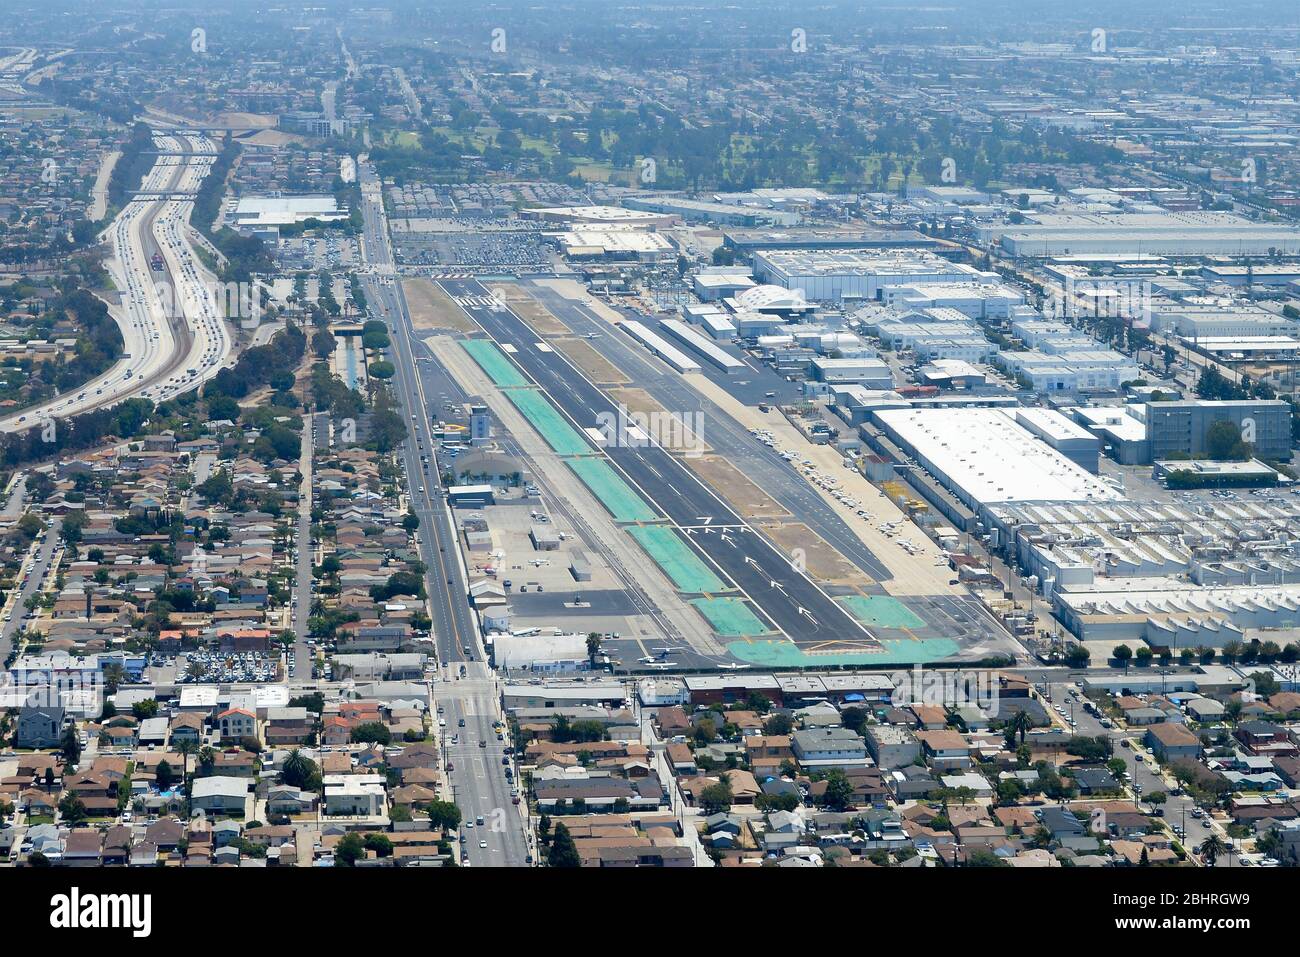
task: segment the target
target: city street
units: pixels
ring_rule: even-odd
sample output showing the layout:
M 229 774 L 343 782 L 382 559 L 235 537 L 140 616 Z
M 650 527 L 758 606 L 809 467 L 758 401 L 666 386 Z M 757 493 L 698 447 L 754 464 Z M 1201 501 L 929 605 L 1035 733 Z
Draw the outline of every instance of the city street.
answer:
M 27 560 L 31 563 L 30 569 L 8 604 L 7 618 L 0 624 L 0 661 L 5 660 L 12 649 L 14 636 L 21 625 L 26 611 L 24 604 L 28 598 L 39 592 L 52 565 L 53 558 L 58 548 L 59 536 L 56 529 L 47 528 L 43 540 L 34 542 L 30 554 L 35 557 Z
M 1195 802 L 1188 794 L 1172 794 L 1172 778 L 1167 780 L 1159 773 L 1154 758 L 1147 749 L 1141 746 L 1142 734 L 1136 730 L 1104 729 L 1099 719 L 1085 712 L 1082 698 L 1076 699 L 1068 695 L 1072 685 L 1059 683 L 1050 685 L 1050 704 L 1058 705 L 1076 722 L 1075 733 L 1080 736 L 1103 736 L 1112 740 L 1114 756 L 1122 759 L 1126 765 L 1130 797 L 1134 783 L 1140 787 L 1142 798 L 1158 791 L 1168 795 L 1163 807 L 1165 824 L 1170 827 L 1177 824 L 1183 828 L 1185 837 L 1178 840 L 1190 852 L 1194 852 L 1213 831 L 1227 842 L 1226 833 L 1207 816 L 1195 818 L 1192 812 Z M 1134 808 L 1149 814 L 1155 807 L 1135 798 Z M 1224 854 L 1215 866 L 1229 866 L 1229 855 Z M 1122 747 L 1121 740 L 1130 739 L 1130 748 Z M 1143 760 L 1136 759 L 1139 753 L 1143 755 Z
M 304 680 L 310 677 L 313 653 L 304 640 L 308 637 L 307 622 L 311 612 L 312 592 L 311 588 L 313 550 L 311 543 L 313 416 L 304 415 L 299 463 L 301 478 L 295 538 L 295 545 L 297 549 L 296 577 L 291 600 L 291 626 L 297 638 L 294 647 L 296 678 Z
M 424 469 L 421 454 L 432 455 L 432 430 L 424 391 L 413 356 L 412 327 L 400 286 L 395 279 L 382 201 L 373 167 L 363 162 L 360 167 L 365 225 L 364 248 L 366 262 L 378 274 L 364 276 L 367 300 L 392 331 L 392 355 L 396 372 L 392 384 L 408 418 L 409 435 L 400 452 L 406 470 L 410 506 L 419 519 L 419 551 L 427 570 L 426 579 L 437 658 L 442 678 L 432 686 L 435 706 L 441 705 L 447 722 L 444 757 L 453 769 L 449 774 L 454 796 L 466 822 L 482 816 L 488 828 L 486 837 L 478 828 L 463 828 L 463 849 L 471 865 L 525 866 L 529 851 L 521 809 L 510 802 L 510 786 L 501 763 L 505 744 L 497 741 L 491 723 L 500 717 L 500 698 L 491 670 L 486 666 L 474 616 L 469 607 L 467 579 L 459 557 L 459 548 L 436 468 Z M 459 734 L 459 745 L 450 745 L 452 734 Z M 463 717 L 467 727 L 457 727 Z

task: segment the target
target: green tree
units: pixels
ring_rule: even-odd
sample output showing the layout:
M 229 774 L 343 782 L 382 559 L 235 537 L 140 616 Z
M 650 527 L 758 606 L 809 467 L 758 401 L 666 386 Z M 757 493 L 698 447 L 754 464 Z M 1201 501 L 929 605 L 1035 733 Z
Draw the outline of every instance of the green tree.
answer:
M 789 735 L 793 729 L 793 721 L 789 714 L 782 712 L 770 715 L 764 723 L 763 728 L 765 735 Z
M 345 867 L 354 867 L 357 861 L 363 857 L 366 849 L 365 843 L 361 835 L 354 832 L 346 835 L 341 839 L 336 847 L 334 857 L 336 866 Z
M 387 726 L 379 722 L 367 722 L 359 725 L 353 729 L 351 739 L 353 743 L 377 743 L 385 745 L 391 743 L 391 731 Z
M 188 768 L 190 756 L 198 750 L 198 745 L 196 741 L 187 738 L 176 742 L 172 745 L 175 750 L 182 754 L 183 762 L 182 780 L 187 781 L 189 776 L 189 772 Z
M 867 724 L 868 715 L 865 709 L 860 707 L 845 707 L 841 713 L 841 725 L 862 735 Z
M 702 718 L 696 723 L 694 735 L 697 744 L 706 745 L 713 742 L 717 739 L 717 725 L 713 718 Z
M 382 858 L 391 856 L 393 851 L 393 845 L 391 840 L 383 834 L 372 833 L 366 835 L 364 839 L 364 849 L 375 852 L 377 857 Z
M 1211 458 L 1217 460 L 1242 460 L 1250 457 L 1251 449 L 1247 443 L 1243 442 L 1240 428 L 1233 421 L 1223 420 L 1212 423 L 1206 434 L 1206 450 Z
M 566 826 L 562 823 L 556 823 L 547 858 L 548 866 L 559 868 L 576 868 L 581 866 L 581 860 L 571 835 Z
M 169 762 L 164 759 L 160 760 L 155 770 L 155 778 L 159 788 L 164 790 L 168 789 L 175 780 L 175 772 Z
M 317 763 L 308 757 L 299 749 L 294 749 L 285 760 L 280 776 L 281 782 L 285 785 L 307 791 L 316 792 L 320 790 L 322 779 L 321 771 Z
M 699 797 L 700 805 L 706 815 L 710 815 L 722 811 L 729 810 L 734 797 L 732 788 L 728 774 L 724 773 L 718 783 L 708 786 L 701 791 Z
M 110 663 L 103 668 L 101 673 L 105 684 L 105 694 L 110 695 L 115 694 L 119 686 L 126 678 L 126 673 L 124 668 L 120 664 L 114 663 Z
M 1032 720 L 1029 714 L 1026 710 L 1018 710 L 1007 723 L 1008 732 L 1011 737 L 1019 736 L 1019 742 L 1024 745 L 1027 733 L 1032 727 Z
M 853 797 L 853 786 L 841 768 L 834 768 L 829 771 L 825 780 L 826 788 L 823 797 L 823 802 L 826 807 L 834 811 L 842 811 L 851 806 Z
M 82 822 L 89 816 L 84 804 L 76 794 L 69 792 L 60 800 L 58 807 L 62 822 L 74 826 Z
M 60 749 L 67 764 L 76 765 L 79 761 L 81 750 L 79 738 L 74 727 L 70 726 L 65 729 L 60 742 Z
M 431 826 L 445 831 L 454 829 L 460 825 L 462 818 L 462 813 L 458 805 L 452 802 L 436 800 L 430 803 L 426 809 L 428 814 Z

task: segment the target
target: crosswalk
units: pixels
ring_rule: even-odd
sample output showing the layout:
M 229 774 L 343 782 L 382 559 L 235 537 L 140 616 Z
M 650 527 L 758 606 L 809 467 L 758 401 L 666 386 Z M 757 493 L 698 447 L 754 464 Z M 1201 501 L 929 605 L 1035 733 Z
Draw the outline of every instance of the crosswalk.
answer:
M 436 280 L 464 280 L 474 278 L 474 274 L 469 272 L 450 272 L 434 271 L 430 273 L 430 278 Z

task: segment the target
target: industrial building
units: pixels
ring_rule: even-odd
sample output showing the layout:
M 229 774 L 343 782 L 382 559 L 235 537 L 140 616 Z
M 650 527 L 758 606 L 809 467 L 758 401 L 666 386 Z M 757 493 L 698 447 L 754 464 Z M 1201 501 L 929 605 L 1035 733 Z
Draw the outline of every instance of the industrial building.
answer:
M 1255 455 L 1266 460 L 1289 460 L 1292 454 L 1291 406 L 1283 400 L 1237 400 L 1227 401 L 1187 400 L 1146 404 L 1145 414 L 1152 458 L 1156 460 L 1175 458 L 1181 456 L 1204 457 L 1209 454 L 1207 439 L 1210 428 L 1216 422 L 1225 421 L 1233 423 L 1242 433 L 1242 438 L 1252 446 Z
M 1003 283 L 975 282 L 948 283 L 937 282 L 883 287 L 879 298 L 887 305 L 916 309 L 952 309 L 975 319 L 1004 319 L 1010 316 L 1014 308 L 1025 303 L 1024 293 Z
M 1239 627 L 1266 627 L 1235 616 L 1216 590 L 1300 585 L 1300 504 L 1288 496 L 1262 500 L 1206 499 L 1192 507 L 1180 502 L 1126 501 L 1059 503 L 1003 503 L 989 507 L 984 515 L 1003 555 L 1041 583 L 1045 596 L 1056 597 L 1062 591 L 1085 596 L 1060 600 L 1077 610 L 1091 602 L 1092 609 L 1074 620 L 1081 637 L 1125 639 L 1146 637 L 1145 616 L 1175 598 L 1181 613 L 1194 609 L 1236 621 Z M 1159 631 L 1156 643 L 1162 643 L 1165 636 Z
M 1188 301 L 1156 300 L 1151 303 L 1151 323 L 1153 329 L 1171 335 L 1176 335 L 1200 345 L 1203 339 L 1272 336 L 1300 337 L 1300 323 L 1254 304 L 1242 303 L 1228 303 L 1197 299 Z
M 991 361 L 997 353 L 997 345 L 986 338 L 974 324 L 939 322 L 911 322 L 904 320 L 886 320 L 873 327 L 871 332 L 879 338 L 884 346 L 896 352 L 911 351 L 917 359 L 922 361 L 959 360 L 975 363 Z
M 693 292 L 703 302 L 712 302 L 731 297 L 756 285 L 749 269 L 745 267 L 710 267 L 699 270 L 693 277 Z
M 1081 640 L 1144 641 L 1153 646 L 1174 649 L 1205 647 L 1222 648 L 1227 642 L 1246 642 L 1252 629 L 1292 629 L 1300 625 L 1300 583 L 1273 585 L 1237 585 L 1222 587 L 1205 587 L 1165 577 L 1099 581 L 1093 585 L 1055 592 L 1054 604 L 1057 617 Z
M 314 219 L 324 223 L 345 220 L 349 217 L 348 211 L 340 208 L 331 194 L 315 195 L 277 196 L 243 196 L 229 205 L 226 214 L 227 223 L 237 231 L 247 234 L 263 231 L 276 230 L 280 227 L 298 224 Z
M 918 380 L 925 385 L 932 385 L 942 389 L 970 389 L 985 385 L 987 377 L 985 373 L 963 359 L 940 358 L 918 370 Z
M 814 377 L 817 381 L 832 384 L 856 384 L 872 390 L 891 390 L 894 386 L 891 370 L 886 362 L 876 357 L 850 358 L 839 358 L 817 357 L 812 362 L 812 369 Z
M 937 249 L 942 247 L 942 243 L 914 230 L 894 229 L 801 227 L 782 229 L 734 229 L 724 232 L 723 246 L 742 255 L 750 255 L 758 250 L 781 249 Z
M 800 213 L 775 209 L 701 201 L 677 197 L 651 196 L 626 197 L 622 203 L 629 209 L 660 213 L 677 217 L 686 222 L 741 226 L 795 226 L 802 220 Z
M 762 284 L 744 290 L 731 297 L 724 298 L 724 303 L 735 313 L 755 313 L 765 315 L 785 317 L 796 317 L 814 311 L 815 307 L 800 291 L 789 289 L 778 285 Z
M 1141 370 L 1134 360 L 1113 350 L 1096 348 L 1086 351 L 1072 351 L 1056 354 L 1037 351 L 1007 351 L 999 353 L 994 360 L 997 364 L 1022 381 L 1025 387 L 1037 393 L 1068 393 L 1118 390 L 1123 383 L 1142 379 Z
M 1003 410 L 983 408 L 909 408 L 877 411 L 874 419 L 891 441 L 915 460 L 964 506 L 979 515 L 995 504 L 1015 502 L 1103 502 L 1124 500 L 1120 492 L 1041 440 Z
M 1024 213 L 1028 223 L 979 227 L 977 234 L 982 241 L 998 240 L 1009 254 L 1019 257 L 1042 257 L 1081 253 L 1146 254 L 1180 257 L 1300 255 L 1300 227 L 1280 224 L 1256 223 L 1231 213 L 1202 211 L 1111 213 L 1042 213 L 1032 211 Z
M 843 299 L 881 300 L 884 289 L 928 283 L 972 284 L 997 280 L 996 274 L 983 273 L 971 266 L 952 262 L 931 253 L 916 251 L 887 251 L 863 249 L 843 250 L 777 250 L 760 250 L 754 254 L 755 275 L 759 281 L 798 291 L 807 299 L 813 301 L 833 301 Z
M 1292 283 L 1300 280 L 1300 268 L 1293 264 L 1263 264 L 1238 265 L 1217 264 L 1201 267 L 1200 276 L 1210 281 L 1236 287 L 1244 288 L 1248 286 L 1271 287 L 1285 287 Z
M 734 355 L 721 348 L 712 341 L 694 330 L 680 320 L 672 319 L 663 319 L 659 326 L 672 338 L 700 355 L 712 365 L 727 374 L 734 374 L 749 368 L 746 364 Z
M 626 321 L 619 324 L 619 328 L 633 337 L 654 354 L 681 373 L 702 371 L 700 365 L 676 347 L 641 323 L 634 321 Z
M 868 420 L 874 412 L 887 409 L 910 408 L 911 403 L 894 390 L 874 390 L 858 384 L 834 385 L 831 389 L 834 410 L 849 424 L 856 426 Z
M 1106 406 L 1077 407 L 1069 410 L 1075 421 L 1102 440 L 1105 449 L 1118 463 L 1126 465 L 1146 465 L 1152 462 L 1151 448 L 1145 418 L 1145 405 L 1127 405 L 1122 407 Z
M 613 227 L 650 229 L 675 225 L 679 221 L 676 216 L 605 205 L 550 207 L 523 209 L 518 213 L 521 219 L 594 228 Z
M 556 234 L 552 237 L 567 259 L 590 260 L 595 259 L 614 262 L 658 262 L 673 258 L 676 254 L 672 245 L 662 234 L 632 229 L 579 229 Z
M 1260 460 L 1254 458 L 1245 461 L 1223 460 L 1187 459 L 1155 461 L 1153 472 L 1154 478 L 1170 480 L 1179 479 L 1185 480 L 1183 487 L 1211 488 L 1216 487 L 1260 487 L 1276 485 L 1280 476 L 1279 472 Z
M 1010 411 L 1018 424 L 1077 465 L 1095 474 L 1099 469 L 1100 442 L 1097 437 L 1074 422 L 1060 411 L 1044 408 L 1018 408 Z

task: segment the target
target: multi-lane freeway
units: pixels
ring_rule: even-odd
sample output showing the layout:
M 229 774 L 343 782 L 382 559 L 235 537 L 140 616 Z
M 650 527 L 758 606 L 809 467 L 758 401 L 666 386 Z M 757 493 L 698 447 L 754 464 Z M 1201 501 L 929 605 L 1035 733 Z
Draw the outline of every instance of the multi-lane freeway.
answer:
M 0 420 L 0 432 L 22 431 L 139 396 L 158 403 L 195 388 L 219 371 L 231 356 L 234 342 L 218 307 L 219 284 L 198 259 L 184 233 L 195 194 L 212 166 L 216 147 L 208 137 L 195 133 L 155 134 L 156 160 L 138 192 L 100 236 L 112 249 L 107 266 L 121 299 L 109 309 L 123 336 L 123 355 L 110 369 L 78 389 Z
M 419 549 L 427 570 L 426 581 L 439 666 L 433 677 L 430 696 L 444 723 L 442 744 L 453 796 L 467 821 L 461 832 L 462 861 L 475 866 L 525 866 L 532 856 L 522 803 L 514 805 L 511 792 L 515 785 L 505 773 L 511 759 L 505 753 L 508 742 L 498 739 L 493 723 L 503 718 L 497 680 L 485 662 L 476 624 L 468 603 L 467 580 L 437 469 L 426 464 L 425 457 L 432 461 L 432 429 L 415 350 L 427 355 L 424 345 L 414 338 L 406 302 L 396 279 L 379 181 L 372 166 L 363 162 L 360 167 L 365 228 L 363 251 L 369 269 L 363 278 L 367 300 L 392 330 L 395 392 L 407 411 L 410 436 L 400 452 L 409 482 L 410 506 L 419 519 Z

